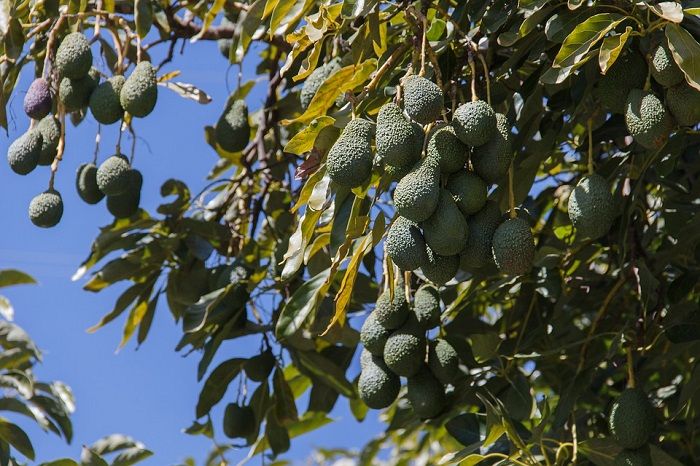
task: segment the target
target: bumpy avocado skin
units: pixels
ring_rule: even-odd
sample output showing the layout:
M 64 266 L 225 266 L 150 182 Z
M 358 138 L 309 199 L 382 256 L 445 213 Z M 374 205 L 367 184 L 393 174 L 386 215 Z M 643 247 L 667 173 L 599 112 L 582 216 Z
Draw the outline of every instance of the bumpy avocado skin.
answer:
M 230 438 L 246 438 L 256 431 L 256 421 L 255 414 L 252 408 L 248 406 L 242 406 L 236 403 L 230 403 L 225 408 L 223 420 L 223 430 L 225 435 Z
M 615 458 L 613 466 L 653 466 L 650 453 L 647 446 L 634 450 L 624 449 Z
M 625 120 L 628 131 L 635 141 L 647 149 L 657 149 L 663 146 L 667 140 L 672 127 L 672 120 L 662 102 L 651 92 L 635 89 L 630 92 L 627 101 L 625 115 Z
M 79 79 L 87 75 L 92 65 L 93 58 L 89 43 L 86 37 L 82 33 L 74 32 L 65 36 L 58 48 L 55 59 L 55 63 L 59 76 L 74 79 Z
M 437 339 L 429 343 L 428 356 L 428 366 L 433 374 L 441 383 L 446 384 L 451 383 L 457 377 L 459 370 L 459 358 L 454 348 L 445 340 L 441 339 Z
M 680 126 L 694 126 L 700 122 L 700 92 L 683 82 L 668 89 L 666 97 L 666 103 L 670 112 Z
M 391 371 L 397 375 L 407 377 L 413 376 L 424 366 L 426 353 L 426 343 L 424 335 L 418 335 L 408 322 L 404 326 L 394 331 L 388 338 L 384 347 L 383 357 L 384 361 Z
M 399 377 L 390 371 L 384 362 L 380 358 L 376 356 L 366 360 L 362 368 L 358 382 L 358 392 L 360 397 L 367 406 L 373 409 L 382 409 L 388 407 L 396 400 L 401 386 Z
M 237 152 L 242 150 L 248 145 L 250 137 L 250 127 L 248 119 L 248 109 L 244 100 L 239 99 L 235 101 L 228 106 L 220 117 L 215 127 L 215 138 L 220 147 L 229 152 Z
M 607 182 L 603 177 L 597 174 L 592 174 L 582 178 L 570 194 L 568 202 L 568 211 L 570 219 L 578 235 L 585 238 L 597 239 L 607 234 L 616 215 L 614 200 Z
M 384 168 L 386 176 L 388 181 L 394 181 L 398 182 L 412 170 L 412 166 L 398 167 L 386 164 Z
M 487 102 L 480 100 L 464 103 L 455 112 L 452 121 L 457 136 L 463 143 L 473 147 L 477 147 L 485 144 L 489 141 L 496 135 L 497 125 L 496 114 L 491 106 Z
M 381 357 L 383 354 L 384 348 L 391 331 L 378 323 L 376 317 L 376 313 L 372 312 L 366 318 L 361 329 L 360 336 L 360 340 L 368 351 L 372 354 Z
M 377 155 L 384 163 L 397 167 L 403 167 L 410 166 L 420 159 L 423 142 L 423 131 L 405 117 L 400 107 L 393 102 L 389 102 L 381 107 L 377 117 L 376 134 L 376 141 Z
M 328 175 L 333 182 L 342 187 L 353 188 L 361 185 L 371 176 L 373 156 L 371 145 L 374 129 L 373 124 L 367 120 L 361 119 L 356 119 L 349 122 L 343 130 L 340 136 L 331 148 L 327 156 L 326 164 Z
M 374 312 L 377 322 L 384 327 L 388 329 L 396 329 L 403 325 L 407 318 L 410 311 L 408 302 L 406 299 L 404 287 L 404 282 L 401 278 L 397 282 L 394 288 L 393 301 L 390 296 L 389 289 L 384 290 L 377 300 Z
M 427 368 L 422 367 L 420 372 L 413 376 L 408 378 L 406 395 L 416 415 L 422 419 L 430 419 L 439 415 L 445 409 L 446 401 L 443 386 Z
M 38 163 L 41 152 L 42 144 L 42 137 L 40 132 L 36 129 L 31 129 L 12 142 L 8 148 L 7 157 L 11 169 L 16 173 L 22 175 L 26 175 L 35 169 Z
M 445 256 L 457 255 L 465 247 L 469 232 L 468 226 L 466 220 L 454 201 L 452 195 L 449 191 L 442 189 L 440 193 L 438 205 L 433 215 L 421 224 L 426 242 L 433 252 Z
M 600 78 L 594 91 L 594 94 L 603 108 L 613 113 L 624 114 L 627 97 L 632 89 L 644 87 L 647 74 L 647 66 L 645 61 L 637 52 L 628 52 L 616 60 L 603 77 Z
M 417 122 L 423 125 L 433 122 L 441 116 L 444 98 L 442 90 L 434 83 L 423 77 L 412 75 L 405 79 L 403 85 L 404 97 L 404 107 L 408 115 Z
M 63 78 L 60 83 L 59 90 L 59 101 L 63 104 L 64 108 L 67 112 L 77 111 L 89 105 L 90 96 L 98 85 L 100 80 L 99 72 L 95 68 L 91 68 L 90 72 L 85 77 L 78 79 Z
M 460 267 L 464 270 L 478 269 L 487 265 L 493 263 L 492 248 L 493 235 L 501 222 L 502 215 L 497 203 L 489 200 L 484 207 L 473 216 L 468 219 L 470 232 L 468 237 L 466 246 L 460 253 Z
M 128 174 L 130 179 L 129 188 L 124 192 L 118 195 L 108 196 L 106 201 L 108 210 L 115 218 L 127 218 L 131 217 L 137 213 L 139 208 L 141 191 L 143 180 L 141 173 L 135 169 L 129 169 Z
M 637 449 L 647 444 L 651 435 L 656 427 L 656 418 L 653 407 L 644 391 L 639 388 L 631 388 L 624 391 L 614 402 L 608 418 L 609 429 L 617 444 L 626 449 Z
M 32 223 L 38 227 L 47 228 L 53 227 L 59 223 L 62 217 L 64 208 L 61 195 L 58 191 L 51 189 L 38 195 L 31 200 L 29 207 L 29 216 Z
M 31 84 L 24 99 L 23 104 L 24 111 L 30 118 L 38 120 L 43 118 L 50 113 L 52 106 L 52 99 L 50 86 L 46 80 L 42 78 L 36 78 Z
M 430 247 L 426 247 L 427 257 L 427 262 L 421 265 L 421 270 L 424 276 L 431 282 L 437 285 L 443 285 L 454 278 L 459 268 L 459 255 L 447 256 L 442 256 L 433 252 Z
M 76 176 L 76 189 L 81 199 L 88 204 L 95 204 L 101 201 L 105 195 L 99 190 L 96 179 L 97 169 L 96 165 L 92 163 L 84 163 L 78 168 Z
M 417 269 L 423 264 L 427 262 L 426 247 L 424 238 L 417 224 L 403 217 L 397 217 L 388 231 L 385 246 L 387 253 L 392 260 L 401 270 L 410 271 Z
M 458 207 L 464 215 L 473 215 L 480 211 L 485 205 L 487 200 L 488 186 L 479 176 L 466 170 L 462 170 L 450 176 L 446 188 L 453 196 L 453 198 Z
M 56 156 L 58 144 L 60 139 L 60 134 L 61 130 L 59 120 L 52 115 L 48 115 L 40 121 L 36 127 L 36 130 L 42 135 L 42 143 L 41 150 L 38 161 L 38 165 L 46 166 L 51 164 Z
M 300 102 L 303 111 L 307 109 L 316 93 L 326 79 L 341 68 L 341 64 L 340 59 L 336 58 L 315 69 L 305 80 L 300 93 Z
M 665 40 L 655 48 L 651 53 L 650 71 L 652 76 L 657 82 L 665 87 L 670 87 L 679 83 L 684 79 L 684 75 L 676 63 Z
M 444 125 L 431 133 L 427 148 L 427 157 L 433 159 L 439 164 L 441 172 L 445 174 L 450 174 L 464 169 L 469 156 L 469 148 L 458 139 L 455 133 L 455 128 L 451 125 Z
M 116 75 L 97 86 L 90 96 L 89 103 L 90 110 L 95 120 L 102 124 L 108 125 L 117 122 L 123 117 L 124 111 L 120 102 L 120 93 L 126 79 L 120 75 Z
M 440 296 L 436 287 L 428 284 L 424 284 L 415 292 L 414 297 L 413 310 L 418 325 L 424 330 L 429 330 L 438 326 L 440 323 L 441 312 L 440 307 Z
M 114 196 L 122 193 L 131 188 L 132 176 L 129 171 L 131 167 L 127 158 L 121 154 L 115 154 L 104 161 L 99 167 L 96 174 L 97 185 L 102 192 L 108 196 Z
M 496 230 L 493 237 L 493 257 L 500 271 L 509 275 L 521 275 L 529 272 L 532 267 L 535 251 L 535 245 L 529 224 L 525 220 L 516 217 L 505 221 Z
M 156 78 L 156 70 L 149 61 L 142 61 L 136 65 L 135 69 L 125 82 L 120 93 L 120 102 L 123 109 L 133 116 L 141 118 L 150 114 L 154 108 L 157 102 L 158 90 Z
M 432 158 L 425 158 L 418 162 L 409 173 L 400 180 L 395 189 L 393 199 L 398 214 L 415 222 L 421 222 L 428 219 L 434 212 L 438 205 L 440 194 L 439 184 L 440 180 L 440 172 L 439 165 Z
M 496 115 L 496 130 L 493 136 L 484 144 L 475 148 L 472 154 L 472 165 L 476 174 L 488 183 L 495 183 L 506 175 L 513 159 L 514 155 L 512 148 L 512 138 L 510 128 L 510 124 L 506 116 L 500 113 Z

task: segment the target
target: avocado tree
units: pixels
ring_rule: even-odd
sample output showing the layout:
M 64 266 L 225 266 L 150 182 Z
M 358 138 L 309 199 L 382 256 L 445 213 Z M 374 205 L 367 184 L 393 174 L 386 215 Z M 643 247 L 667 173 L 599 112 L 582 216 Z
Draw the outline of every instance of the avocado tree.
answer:
M 698 292 L 700 231 L 697 204 L 700 139 L 700 7 L 692 3 L 506 1 L 263 0 L 249 1 L 55 1 L 13 3 L 5 0 L 0 17 L 2 104 L 11 98 L 20 70 L 29 65 L 36 76 L 23 101 L 30 121 L 7 150 L 11 169 L 22 175 L 47 164 L 48 189 L 31 202 L 28 215 L 38 227 L 53 227 L 69 209 L 52 185 L 60 170 L 70 122 L 133 134 L 157 103 L 157 93 L 171 90 L 202 104 L 210 100 L 204 91 L 176 80 L 177 49 L 183 41 L 213 41 L 234 67 L 255 52 L 257 74 L 267 88 L 264 106 L 249 110 L 245 99 L 257 81 L 239 82 L 214 126 L 204 126 L 204 137 L 219 158 L 206 183 L 192 191 L 181 181 L 169 179 L 160 190 L 168 199 L 151 214 L 139 208 L 142 175 L 121 145 L 82 166 L 75 181 L 82 200 L 97 204 L 104 198 L 115 222 L 102 228 L 76 278 L 92 273 L 84 288 L 93 291 L 128 282 L 114 307 L 93 329 L 124 319 L 123 344 L 146 341 L 156 311 L 166 306 L 183 328 L 178 350 L 199 353 L 198 377 L 204 381 L 188 433 L 216 439 L 211 465 L 223 461 L 227 449 L 249 447 L 249 456 L 284 454 L 293 438 L 332 422 L 329 414 L 338 403 L 347 403 L 359 421 L 372 409 L 381 409 L 386 428 L 358 452 L 331 451 L 370 465 L 390 453 L 392 463 L 558 465 L 675 465 L 700 463 L 697 408 L 700 397 Z M 245 336 L 259 341 L 259 354 L 251 358 L 234 357 L 210 368 L 221 342 Z M 211 417 L 211 407 L 225 403 L 223 420 Z

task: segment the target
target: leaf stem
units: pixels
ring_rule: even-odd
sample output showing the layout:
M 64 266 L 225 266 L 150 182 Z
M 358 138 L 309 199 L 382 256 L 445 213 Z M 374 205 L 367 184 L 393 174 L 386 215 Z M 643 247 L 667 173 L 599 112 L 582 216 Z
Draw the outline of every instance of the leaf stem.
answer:
M 513 161 L 511 163 L 508 174 L 508 185 L 509 207 L 509 216 L 511 219 L 516 218 L 517 214 L 515 209 L 514 188 L 514 173 L 513 175 L 514 170 Z
M 427 31 L 427 19 L 424 15 L 422 18 L 422 32 L 421 55 L 421 66 L 419 74 L 421 77 L 425 75 L 425 64 L 426 50 L 427 34 L 426 29 Z
M 471 84 L 470 82 L 471 90 L 471 101 L 475 101 L 479 100 L 476 89 L 476 84 L 477 74 L 476 67 L 474 61 L 472 52 L 470 51 L 468 54 L 468 62 L 471 72 Z
M 486 83 L 487 103 L 491 106 L 491 99 L 490 78 L 488 66 L 485 59 L 481 53 L 476 53 L 478 59 L 479 59 L 484 70 L 484 75 Z

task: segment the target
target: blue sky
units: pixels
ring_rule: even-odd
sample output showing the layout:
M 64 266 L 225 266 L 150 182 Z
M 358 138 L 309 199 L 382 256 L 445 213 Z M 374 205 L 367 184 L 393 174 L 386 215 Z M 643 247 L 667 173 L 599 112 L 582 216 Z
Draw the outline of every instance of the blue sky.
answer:
M 78 127 L 68 126 L 65 156 L 57 175 L 56 187 L 62 194 L 65 206 L 64 218 L 56 228 L 46 230 L 33 227 L 27 216 L 27 206 L 33 196 L 46 189 L 49 175 L 45 166 L 24 177 L 15 175 L 4 161 L 0 165 L 0 209 L 4 224 L 0 231 L 0 268 L 18 268 L 32 274 L 41 284 L 8 289 L 6 293 L 16 309 L 16 322 L 26 329 L 44 351 L 44 363 L 36 370 L 40 379 L 64 381 L 73 388 L 77 401 L 77 411 L 73 417 L 75 436 L 72 446 L 53 435 L 45 434 L 20 418 L 19 423 L 30 431 L 39 462 L 62 457 L 78 457 L 81 446 L 110 433 L 126 433 L 143 442 L 157 454 L 143 465 L 172 465 L 191 455 L 201 462 L 211 445 L 208 439 L 184 435 L 180 431 L 191 423 L 200 386 L 196 380 L 197 353 L 185 358 L 173 350 L 181 335 L 162 299 L 148 341 L 136 351 L 133 343 L 119 353 L 115 353 L 121 334 L 121 319 L 92 335 L 84 331 L 108 312 L 124 285 L 95 294 L 81 290 L 84 281 L 72 282 L 70 278 L 85 257 L 99 227 L 112 221 L 103 202 L 93 207 L 80 201 L 74 187 L 75 171 L 80 164 L 92 160 L 97 123 L 90 117 Z M 205 178 L 217 156 L 204 140 L 203 126 L 215 123 L 227 96 L 225 80 L 227 64 L 212 41 L 187 45 L 185 55 L 177 57 L 163 71 L 182 70 L 177 80 L 192 83 L 211 95 L 215 101 L 208 105 L 201 105 L 160 87 L 158 104 L 150 117 L 135 122 L 138 137 L 135 165 L 144 175 L 141 205 L 152 213 L 160 202 L 159 187 L 168 178 L 182 179 L 196 192 L 205 185 Z M 373 412 L 362 425 L 354 421 L 342 398 L 332 416 L 340 421 L 292 442 L 293 448 L 284 458 L 299 461 L 308 456 L 314 447 L 358 447 L 382 429 Z M 26 66 L 9 108 L 10 138 L 0 134 L 0 148 L 5 155 L 9 143 L 26 129 L 28 121 L 22 110 L 23 95 L 32 79 L 33 66 Z M 248 355 L 257 350 L 257 342 L 230 343 L 219 351 L 219 360 L 236 355 Z M 103 129 L 99 161 L 113 154 L 118 129 L 117 124 Z M 264 100 L 263 87 L 259 85 L 247 99 L 251 110 L 259 108 Z M 254 58 L 244 66 L 244 80 L 254 73 Z M 245 456 L 244 452 L 228 455 L 232 461 Z M 215 420 L 220 421 L 222 404 L 214 412 Z M 231 70 L 229 80 L 235 86 L 235 70 Z M 356 363 L 351 374 L 360 372 Z

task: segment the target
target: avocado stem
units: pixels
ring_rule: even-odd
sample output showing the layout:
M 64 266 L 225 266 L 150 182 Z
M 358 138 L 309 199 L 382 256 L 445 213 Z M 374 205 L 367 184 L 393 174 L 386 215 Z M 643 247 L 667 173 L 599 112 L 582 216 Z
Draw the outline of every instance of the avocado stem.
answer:
M 588 150 L 587 167 L 589 175 L 594 173 L 593 156 L 593 148 L 592 125 L 592 120 L 589 118 L 587 121 L 588 145 Z
M 516 218 L 517 215 L 515 209 L 514 190 L 513 186 L 514 182 L 513 170 L 514 171 L 513 163 L 511 163 L 508 174 L 508 180 L 509 202 L 509 217 L 512 219 Z
M 629 388 L 635 388 L 636 384 L 634 370 L 634 364 L 633 359 L 632 348 L 630 344 L 626 349 L 627 357 L 627 373 L 628 377 L 627 386 Z

